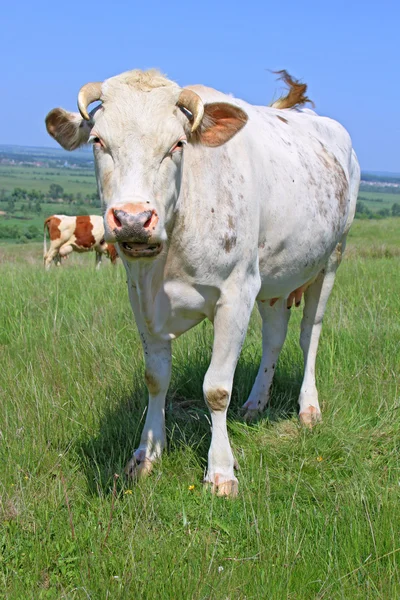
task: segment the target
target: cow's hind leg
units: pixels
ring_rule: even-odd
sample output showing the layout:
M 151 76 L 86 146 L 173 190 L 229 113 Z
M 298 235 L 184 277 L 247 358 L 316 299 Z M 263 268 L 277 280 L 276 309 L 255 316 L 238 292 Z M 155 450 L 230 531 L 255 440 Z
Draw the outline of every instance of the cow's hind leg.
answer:
M 136 478 L 148 474 L 152 469 L 154 461 L 161 457 L 162 452 L 166 444 L 165 425 L 165 400 L 170 381 L 171 371 L 171 342 L 157 339 L 150 335 L 142 318 L 136 290 L 128 283 L 130 298 L 143 348 L 145 361 L 145 381 L 148 391 L 149 397 L 146 417 L 139 445 L 125 469 L 126 474 L 130 477 Z
M 245 416 L 245 420 L 251 420 L 263 411 L 268 402 L 270 390 L 276 366 L 280 352 L 286 337 L 288 323 L 291 312 L 286 306 L 286 299 L 280 299 L 270 307 L 269 301 L 264 302 L 258 301 L 258 308 L 263 321 L 262 326 L 262 356 L 260 365 L 256 379 L 249 397 L 243 407 L 246 411 Z
M 210 411 L 212 424 L 212 437 L 208 457 L 208 467 L 204 482 L 212 484 L 212 491 L 221 496 L 236 496 L 238 491 L 238 482 L 234 474 L 234 459 L 230 445 L 228 435 L 226 417 L 231 395 L 234 373 L 246 332 L 255 297 L 258 291 L 256 283 L 246 282 L 246 289 L 233 293 L 221 298 L 217 305 L 214 320 L 214 338 L 211 362 L 205 377 L 203 387 L 204 397 Z
M 47 272 L 50 268 L 53 261 L 58 255 L 58 248 L 52 247 L 51 246 L 49 250 L 47 253 L 44 257 L 44 265 Z
M 102 260 L 102 254 L 96 250 L 95 252 L 96 270 L 99 270 L 101 266 Z
M 299 417 L 302 424 L 310 427 L 321 419 L 321 415 L 315 379 L 315 365 L 323 318 L 329 296 L 332 290 L 337 269 L 340 263 L 345 241 L 339 244 L 331 256 L 326 266 L 320 273 L 316 279 L 305 292 L 305 302 L 301 326 L 300 343 L 304 358 L 304 375 L 299 398 Z

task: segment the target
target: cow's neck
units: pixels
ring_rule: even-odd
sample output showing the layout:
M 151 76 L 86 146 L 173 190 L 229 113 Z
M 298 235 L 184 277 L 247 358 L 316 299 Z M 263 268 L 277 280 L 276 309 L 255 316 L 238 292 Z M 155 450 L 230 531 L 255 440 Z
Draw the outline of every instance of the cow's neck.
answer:
M 147 261 L 141 261 L 129 265 L 128 276 L 130 280 L 130 284 L 136 288 L 141 314 L 144 320 L 150 334 L 154 334 L 161 324 L 158 321 L 156 311 L 156 297 L 162 290 L 163 276 L 166 260 L 166 254 L 149 264 Z

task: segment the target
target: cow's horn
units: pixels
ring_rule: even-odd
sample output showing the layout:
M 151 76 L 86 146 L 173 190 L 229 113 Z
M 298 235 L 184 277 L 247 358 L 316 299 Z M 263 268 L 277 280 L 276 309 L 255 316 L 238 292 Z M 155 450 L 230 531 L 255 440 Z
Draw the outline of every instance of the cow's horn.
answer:
M 91 120 L 87 111 L 87 107 L 93 102 L 100 100 L 101 96 L 101 90 L 102 82 L 92 82 L 84 85 L 80 90 L 78 96 L 78 108 L 81 115 L 86 121 Z
M 177 105 L 186 109 L 192 114 L 193 118 L 191 130 L 193 133 L 198 128 L 202 120 L 204 113 L 204 106 L 202 101 L 200 97 L 193 91 L 189 89 L 183 89 L 180 94 Z

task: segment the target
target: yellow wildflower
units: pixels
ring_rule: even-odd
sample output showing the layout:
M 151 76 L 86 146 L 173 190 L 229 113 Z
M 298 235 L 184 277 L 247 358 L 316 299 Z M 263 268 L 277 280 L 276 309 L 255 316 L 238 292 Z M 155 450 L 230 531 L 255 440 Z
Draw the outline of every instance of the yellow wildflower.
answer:
M 129 489 L 124 492 L 125 495 L 130 494 L 132 494 L 133 493 L 131 489 Z
M 322 456 L 318 456 L 317 459 L 318 462 L 322 462 L 323 461 L 323 457 Z
M 187 488 L 191 491 L 195 489 L 195 485 L 191 485 Z

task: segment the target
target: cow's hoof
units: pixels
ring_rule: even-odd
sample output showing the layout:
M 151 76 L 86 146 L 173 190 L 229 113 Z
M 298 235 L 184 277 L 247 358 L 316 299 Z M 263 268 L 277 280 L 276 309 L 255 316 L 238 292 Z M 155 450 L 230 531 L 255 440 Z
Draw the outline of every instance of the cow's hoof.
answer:
M 134 455 L 131 460 L 127 464 L 125 468 L 125 473 L 128 478 L 134 479 L 138 479 L 149 475 L 153 468 L 153 463 L 150 459 L 146 458 L 142 460 L 137 459 Z
M 211 485 L 211 492 L 216 495 L 222 497 L 228 497 L 233 498 L 237 497 L 238 493 L 238 481 L 235 476 L 233 479 L 222 482 L 219 483 L 220 475 L 216 474 L 214 478 L 214 482 L 205 480 L 205 484 Z
M 309 406 L 306 410 L 301 412 L 299 415 L 300 424 L 310 429 L 320 422 L 322 422 L 322 418 L 320 410 L 313 406 Z
M 244 413 L 244 421 L 249 423 L 255 420 L 263 411 L 267 404 L 268 400 L 262 399 L 254 401 L 253 399 L 249 399 L 242 405 L 242 410 Z
M 231 480 L 217 485 L 214 484 L 212 487 L 212 493 L 218 496 L 223 497 L 223 496 L 233 498 L 237 497 L 238 493 L 238 482 L 235 478 L 235 480 Z
M 244 417 L 243 418 L 246 423 L 250 423 L 256 420 L 256 418 L 260 415 L 260 411 L 257 409 L 248 409 L 244 415 Z

